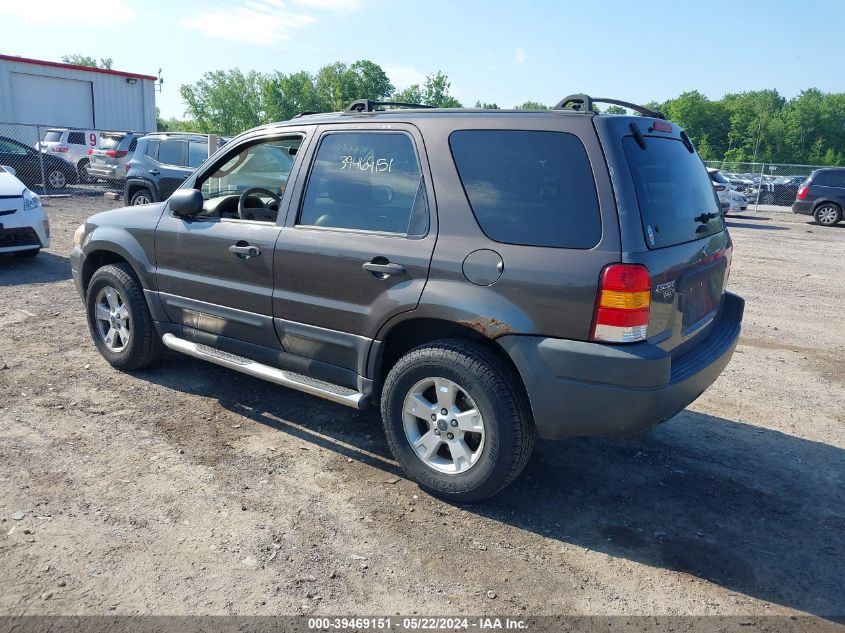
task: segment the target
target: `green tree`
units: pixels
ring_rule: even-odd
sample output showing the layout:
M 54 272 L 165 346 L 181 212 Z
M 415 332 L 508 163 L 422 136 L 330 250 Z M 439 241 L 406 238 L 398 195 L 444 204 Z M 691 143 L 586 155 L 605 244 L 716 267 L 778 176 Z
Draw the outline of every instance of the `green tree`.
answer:
M 112 58 L 101 58 L 98 63 L 95 58 L 79 54 L 70 54 L 61 56 L 61 61 L 64 63 L 82 66 L 107 69 L 112 69 L 113 62 Z
M 499 107 L 496 103 L 492 103 L 482 102 L 478 100 L 475 103 L 474 107 L 480 109 L 499 109 Z
M 422 88 L 423 103 L 434 107 L 443 108 L 459 108 L 463 106 L 458 100 L 449 94 L 451 83 L 446 75 L 438 70 L 436 74 L 427 76 L 426 80 Z
M 419 104 L 423 104 L 424 98 L 421 87 L 417 84 L 414 84 L 400 91 L 396 92 L 392 95 L 391 100 L 404 103 Z
M 186 105 L 186 112 L 196 123 L 203 132 L 233 135 L 260 124 L 263 119 L 261 99 L 261 76 L 255 71 L 244 73 L 238 69 L 227 71 L 218 71 L 208 72 L 198 82 L 181 86 L 180 93 Z
M 609 105 L 605 111 L 605 114 L 610 114 L 623 115 L 627 114 L 627 109 L 621 106 L 615 105 Z
M 540 102 L 534 101 L 526 101 L 520 105 L 516 106 L 516 109 L 533 110 L 545 110 L 549 109 L 547 106 Z
M 270 121 L 280 121 L 289 119 L 302 112 L 310 112 L 321 111 L 321 106 L 313 76 L 306 71 L 301 71 L 289 75 L 285 75 L 279 72 L 263 77 L 260 82 L 263 107 L 266 119 Z

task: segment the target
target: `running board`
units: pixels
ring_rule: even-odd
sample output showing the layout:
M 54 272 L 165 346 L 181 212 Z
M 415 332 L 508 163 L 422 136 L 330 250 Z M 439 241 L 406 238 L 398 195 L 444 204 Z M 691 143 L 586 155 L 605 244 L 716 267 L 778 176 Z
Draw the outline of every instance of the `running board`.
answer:
M 175 336 L 171 333 L 166 333 L 162 338 L 164 345 L 169 348 L 206 361 L 284 386 L 360 410 L 366 407 L 368 400 L 367 396 L 354 390 L 344 387 L 273 367 L 202 344 L 195 343 Z

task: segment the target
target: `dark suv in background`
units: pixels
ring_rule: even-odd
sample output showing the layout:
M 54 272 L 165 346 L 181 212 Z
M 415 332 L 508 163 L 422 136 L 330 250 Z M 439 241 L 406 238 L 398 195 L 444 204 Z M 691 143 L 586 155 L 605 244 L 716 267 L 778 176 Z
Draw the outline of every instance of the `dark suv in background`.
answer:
M 425 489 L 452 501 L 476 501 L 496 493 L 523 471 L 536 437 L 628 436 L 669 419 L 700 395 L 725 368 L 738 341 L 744 302 L 726 290 L 733 246 L 707 171 L 686 133 L 652 110 L 614 100 L 601 100 L 637 110 L 642 116 L 596 115 L 589 96 L 572 95 L 549 110 L 382 109 L 386 104 L 357 100 L 343 113 L 305 115 L 245 132 L 216 152 L 165 202 L 104 212 L 91 217 L 76 231 L 71 259 L 75 285 L 84 300 L 90 332 L 101 355 L 117 369 L 136 370 L 152 364 L 163 347 L 358 409 L 379 405 L 390 449 L 405 471 Z
M 180 133 L 159 133 L 147 135 L 139 139 L 137 147 L 127 166 L 124 187 L 124 200 L 127 205 L 136 205 L 162 201 L 167 199 L 196 168 L 200 166 L 208 157 L 209 136 L 204 134 Z M 220 139 L 218 145 L 223 145 L 226 139 Z
M 845 168 L 822 168 L 814 171 L 803 183 L 798 190 L 792 209 L 795 214 L 812 215 L 818 224 L 826 226 L 833 226 L 842 220 L 845 206 Z

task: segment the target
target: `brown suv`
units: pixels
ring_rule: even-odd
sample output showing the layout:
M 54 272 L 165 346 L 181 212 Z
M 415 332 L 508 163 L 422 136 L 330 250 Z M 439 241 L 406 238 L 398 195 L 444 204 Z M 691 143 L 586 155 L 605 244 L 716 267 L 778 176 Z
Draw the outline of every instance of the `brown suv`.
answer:
M 739 335 L 744 300 L 726 291 L 732 247 L 709 176 L 687 135 L 657 112 L 610 99 L 642 116 L 595 115 L 590 97 L 574 94 L 546 112 L 409 108 L 382 109 L 386 104 L 358 100 L 344 113 L 308 115 L 246 131 L 212 156 L 165 202 L 96 214 L 77 230 L 72 257 L 74 281 L 86 305 L 91 334 L 102 355 L 118 369 L 135 370 L 154 362 L 162 346 L 356 408 L 379 403 L 390 448 L 406 472 L 433 494 L 456 501 L 474 501 L 493 495 L 517 476 L 529 458 L 535 434 L 543 438 L 636 434 L 670 418 L 699 396 L 728 364 Z

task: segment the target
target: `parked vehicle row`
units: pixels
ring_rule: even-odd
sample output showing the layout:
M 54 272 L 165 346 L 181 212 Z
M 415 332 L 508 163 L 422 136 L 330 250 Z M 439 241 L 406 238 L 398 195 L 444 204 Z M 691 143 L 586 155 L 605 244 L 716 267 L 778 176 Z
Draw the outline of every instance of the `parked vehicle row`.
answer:
M 137 204 L 158 201 L 167 198 L 185 178 L 208 157 L 209 135 L 188 133 L 155 133 L 148 135 L 134 132 L 118 131 L 111 132 L 60 128 L 48 128 L 41 139 L 32 147 L 12 138 L 0 137 L 0 160 L 14 169 L 20 179 L 30 187 L 46 186 L 47 191 L 65 190 L 69 185 L 102 182 L 123 188 L 128 203 Z M 227 139 L 221 138 L 218 145 L 224 144 Z

